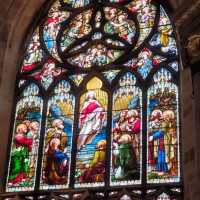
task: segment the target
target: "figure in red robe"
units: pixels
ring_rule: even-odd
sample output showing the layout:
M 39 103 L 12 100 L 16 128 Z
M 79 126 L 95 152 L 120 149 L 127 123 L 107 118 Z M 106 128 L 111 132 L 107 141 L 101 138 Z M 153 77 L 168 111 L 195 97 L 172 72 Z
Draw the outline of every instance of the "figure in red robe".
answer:
M 101 105 L 96 99 L 95 97 L 95 93 L 92 91 L 91 91 L 87 93 L 86 100 L 80 113 L 80 131 L 78 139 L 78 150 L 79 150 L 86 145 L 91 143 L 92 141 L 95 137 L 102 129 L 103 123 L 105 119 L 105 116 L 104 109 Z

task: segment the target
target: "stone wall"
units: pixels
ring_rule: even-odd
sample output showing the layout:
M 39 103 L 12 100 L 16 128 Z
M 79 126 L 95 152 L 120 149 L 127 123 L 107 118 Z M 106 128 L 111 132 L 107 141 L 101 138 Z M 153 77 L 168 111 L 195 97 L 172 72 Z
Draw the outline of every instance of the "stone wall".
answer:
M 15 85 L 15 79 L 20 57 L 22 54 L 22 45 L 27 33 L 28 28 L 35 17 L 37 17 L 37 13 L 44 2 L 44 0 L 8 0 L 6 1 L 0 0 L 0 136 L 1 134 L 0 155 L 1 160 L 0 169 L 0 184 L 2 184 L 3 173 L 6 166 L 7 144 L 9 133 L 10 121 L 12 109 Z M 182 152 L 184 164 L 185 199 L 186 200 L 199 200 L 200 196 L 198 188 L 198 181 L 200 178 L 200 148 L 198 147 L 200 140 L 200 136 L 198 132 L 200 128 L 200 104 L 198 104 L 200 100 L 200 74 L 196 75 L 193 80 L 194 84 L 194 91 L 193 89 L 191 71 L 189 64 L 187 62 L 183 62 L 181 74 L 181 83 L 182 91 L 181 89 L 182 109 Z M 193 31 L 198 24 L 197 19 L 194 23 L 193 16 L 198 13 L 195 8 L 190 8 L 196 3 L 200 2 L 199 0 L 184 0 L 171 0 L 172 7 L 174 10 L 174 16 L 175 22 L 182 47 L 182 52 L 184 52 L 187 38 L 192 34 L 191 28 L 188 24 L 193 23 Z M 183 30 L 185 30 L 185 34 L 183 34 Z M 184 59 L 186 55 L 183 53 Z
M 28 27 L 36 15 L 42 4 L 44 0 L 8 0 L 6 1 L 1 1 L 0 4 L 0 133 L 1 137 L 0 152 L 0 156 L 1 160 L 0 165 L 0 184 L 2 187 L 2 179 L 4 171 L 6 166 L 7 144 L 9 135 L 10 121 L 12 110 L 14 93 L 15 85 L 15 79 L 18 67 L 19 59 L 22 53 L 22 42 L 27 34 L 26 34 Z
M 194 111 L 195 117 L 195 124 L 194 141 L 195 141 L 194 146 L 194 154 L 195 160 L 193 163 L 195 166 L 195 179 L 194 183 L 195 187 L 195 191 L 193 191 L 192 198 L 196 199 L 200 199 L 200 182 L 199 184 L 200 176 L 200 149 L 199 145 L 200 141 L 200 131 L 199 133 L 200 127 L 200 72 L 199 72 L 195 74 L 193 79 L 194 85 L 194 107 L 195 113 Z M 197 66 L 200 67 L 200 65 Z

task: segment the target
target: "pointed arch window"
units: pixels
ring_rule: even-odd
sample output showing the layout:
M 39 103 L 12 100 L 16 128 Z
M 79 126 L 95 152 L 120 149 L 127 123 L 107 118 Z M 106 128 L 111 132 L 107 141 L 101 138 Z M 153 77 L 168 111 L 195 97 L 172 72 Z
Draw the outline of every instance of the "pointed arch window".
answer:
M 63 189 L 77 191 L 93 188 L 94 195 L 112 199 L 117 195 L 119 199 L 127 198 L 144 199 L 177 199 L 181 197 L 182 185 L 180 152 L 179 73 L 179 58 L 174 29 L 164 5 L 160 1 L 148 0 L 109 0 L 103 1 L 83 0 L 55 0 L 47 3 L 45 8 L 25 46 L 25 52 L 17 78 L 16 105 L 11 134 L 10 151 L 6 182 L 6 192 L 37 191 L 56 190 Z

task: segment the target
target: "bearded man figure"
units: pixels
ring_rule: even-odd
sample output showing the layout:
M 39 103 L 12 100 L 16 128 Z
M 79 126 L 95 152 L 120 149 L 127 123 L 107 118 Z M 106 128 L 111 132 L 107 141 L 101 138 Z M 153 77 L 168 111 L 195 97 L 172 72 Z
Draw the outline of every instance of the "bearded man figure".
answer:
M 47 138 L 45 150 L 46 156 L 46 163 L 44 171 L 44 177 L 45 181 L 49 184 L 63 184 L 67 182 L 68 163 L 69 159 L 67 155 L 67 134 L 63 131 L 64 127 L 63 122 L 61 119 L 56 119 L 52 121 L 52 128 L 48 129 L 47 132 Z

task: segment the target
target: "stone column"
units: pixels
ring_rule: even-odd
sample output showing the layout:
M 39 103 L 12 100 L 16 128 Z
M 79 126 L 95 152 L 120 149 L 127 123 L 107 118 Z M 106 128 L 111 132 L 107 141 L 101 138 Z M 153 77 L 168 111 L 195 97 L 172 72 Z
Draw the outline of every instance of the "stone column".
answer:
M 195 200 L 199 200 L 200 198 L 200 182 L 199 184 L 200 178 L 200 72 L 197 73 L 195 74 L 193 78 L 194 96 L 195 119 L 195 137 L 194 135 L 195 143 L 195 164 L 195 185 L 196 187 L 194 192 L 193 197 Z M 200 68 L 200 63 L 199 64 L 197 67 L 199 67 Z M 200 54 L 199 57 L 200 59 Z M 200 71 L 200 69 L 199 70 Z
M 183 97 L 182 96 L 183 105 L 182 103 L 183 111 L 183 122 L 182 120 L 183 139 L 184 177 L 185 200 L 200 200 L 200 190 L 199 186 L 200 174 L 200 35 L 197 34 L 189 37 L 187 47 L 188 63 L 189 67 L 185 68 L 184 72 L 185 71 L 190 71 L 190 77 L 185 75 L 182 76 L 182 87 L 183 87 L 182 91 Z M 191 82 L 189 88 L 188 85 L 189 81 Z
M 192 93 L 193 91 L 192 86 L 192 82 L 190 68 L 187 68 L 182 71 L 181 72 L 181 125 L 181 154 L 183 162 L 182 161 L 183 166 L 182 167 L 183 171 L 184 185 L 184 200 L 195 200 L 191 198 L 193 192 L 194 182 L 193 184 L 194 176 L 194 164 L 193 166 L 194 158 L 194 117 L 193 98 Z

